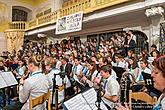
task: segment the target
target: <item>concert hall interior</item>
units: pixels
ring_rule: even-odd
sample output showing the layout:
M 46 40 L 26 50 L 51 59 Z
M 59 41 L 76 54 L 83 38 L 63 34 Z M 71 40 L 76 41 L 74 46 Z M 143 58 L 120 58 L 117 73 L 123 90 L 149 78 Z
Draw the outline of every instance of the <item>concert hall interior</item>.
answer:
M 0 110 L 138 110 L 165 110 L 165 0 L 0 0 L 0 87 Z

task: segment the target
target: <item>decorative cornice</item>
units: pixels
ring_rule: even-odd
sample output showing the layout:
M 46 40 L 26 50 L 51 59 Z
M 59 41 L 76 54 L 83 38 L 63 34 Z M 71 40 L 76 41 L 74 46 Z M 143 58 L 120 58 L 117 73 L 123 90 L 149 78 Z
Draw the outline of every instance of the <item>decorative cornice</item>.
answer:
M 149 17 L 157 15 L 163 15 L 164 11 L 164 9 L 160 6 L 155 7 L 157 6 L 146 9 L 145 14 L 148 18 Z

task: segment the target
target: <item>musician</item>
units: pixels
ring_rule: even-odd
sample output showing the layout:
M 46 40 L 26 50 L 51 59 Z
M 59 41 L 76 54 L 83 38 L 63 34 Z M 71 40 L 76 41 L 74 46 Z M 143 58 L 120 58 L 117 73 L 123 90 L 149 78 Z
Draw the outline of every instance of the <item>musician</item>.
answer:
M 10 105 L 4 108 L 4 110 L 29 110 L 29 98 L 31 94 L 32 98 L 35 98 L 39 96 L 43 95 L 43 94 L 48 92 L 49 84 L 47 78 L 40 70 L 40 67 L 39 69 L 41 59 L 37 58 L 36 56 L 32 56 L 29 60 L 27 66 L 30 72 L 30 74 L 28 78 L 24 80 L 24 78 L 21 78 L 19 86 L 19 101 L 21 102 L 14 104 L 16 105 Z M 41 104 L 33 108 L 38 110 L 42 110 L 46 109 L 46 102 L 43 104 Z M 20 104 L 21 103 L 23 104 Z
M 141 60 L 140 61 L 140 66 L 139 73 L 136 75 L 135 76 L 136 82 L 144 80 L 143 79 L 143 77 L 141 73 L 143 72 L 147 74 L 150 74 L 151 76 L 151 71 L 148 67 L 148 63 L 147 60 L 143 59 Z
M 82 87 L 80 83 L 79 84 L 81 77 L 81 72 L 83 68 L 83 67 L 80 63 L 80 59 L 76 57 L 75 56 L 74 63 L 74 64 L 72 68 L 71 78 L 71 82 L 72 86 L 77 86 L 75 87 L 74 88 L 75 93 L 77 90 L 77 93 L 79 88 L 82 89 Z
M 88 84 L 90 88 L 91 87 L 92 87 L 95 79 L 97 79 L 95 78 L 100 76 L 97 70 L 97 68 L 95 62 L 94 62 L 91 60 L 89 60 L 87 65 L 89 72 L 88 72 L 85 74 L 83 76 L 81 80 L 82 80 Z
M 25 70 L 26 68 L 24 64 L 25 64 L 23 59 L 19 59 L 18 62 L 18 66 L 16 70 L 17 71 L 14 71 L 18 80 L 19 79 L 22 77 L 25 77 Z
M 104 83 L 105 94 L 103 96 L 103 98 L 102 98 L 106 105 L 107 105 L 108 109 L 113 109 L 114 107 L 114 103 L 116 103 L 118 101 L 119 97 L 119 92 L 120 88 L 119 84 L 115 78 L 112 78 L 111 72 L 111 68 L 109 66 L 105 65 L 103 66 L 102 67 L 100 72 L 103 79 L 105 80 Z
M 165 64 L 164 66 L 165 62 L 165 55 L 162 56 L 156 59 L 153 63 L 154 66 L 152 72 L 151 76 L 153 77 L 154 85 L 154 87 L 162 92 L 161 96 L 159 98 L 157 103 L 153 109 L 154 110 L 164 110 L 165 108 Z M 120 104 L 117 104 L 116 109 L 119 110 L 129 110 L 128 105 L 125 106 L 125 107 Z
M 80 64 L 80 59 L 76 57 L 75 57 L 75 59 L 74 59 L 74 66 L 72 67 L 72 73 L 75 78 L 77 76 L 77 77 L 79 77 L 80 73 L 82 71 L 83 68 L 83 66 Z M 75 75 L 76 75 L 76 76 Z
M 55 74 L 56 80 L 55 78 L 56 85 L 60 86 L 59 87 L 58 94 L 58 103 L 62 102 L 64 99 L 64 94 L 65 96 L 64 91 L 64 84 L 62 83 L 65 83 L 66 87 L 67 88 L 71 86 L 69 79 L 68 79 L 66 74 L 64 77 L 64 81 L 61 76 L 61 75 L 60 71 L 61 72 L 59 69 L 53 68 L 55 63 L 53 59 L 54 58 L 50 58 L 50 57 L 46 59 L 45 62 L 45 66 L 47 73 L 46 75 L 48 79 L 50 88 L 51 96 L 50 95 L 52 101 L 52 97 L 53 91 L 52 92 L 53 88 L 53 79 Z M 55 100 L 54 99 L 52 104 L 55 104 Z M 63 81 L 65 82 L 62 82 Z M 55 88 L 55 85 L 54 86 Z M 54 95 L 55 97 L 55 94 Z

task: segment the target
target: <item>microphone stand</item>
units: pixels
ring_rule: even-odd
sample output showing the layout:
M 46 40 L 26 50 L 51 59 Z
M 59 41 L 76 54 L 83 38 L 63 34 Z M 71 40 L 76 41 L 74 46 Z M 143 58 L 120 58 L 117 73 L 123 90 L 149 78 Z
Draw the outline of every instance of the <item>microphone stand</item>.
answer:
M 56 74 L 54 74 L 53 83 L 52 97 L 52 103 L 53 105 L 54 95 L 54 91 L 55 93 L 55 110 L 58 110 L 58 85 L 56 85 Z M 53 109 L 52 105 L 51 108 Z
M 103 80 L 102 77 L 99 84 L 98 83 L 97 96 L 97 101 L 96 99 L 97 104 L 96 105 L 98 109 L 96 110 L 102 110 L 100 105 L 102 100 L 101 98 L 102 96 L 101 92 L 103 92 L 101 91 L 105 89 L 102 88 L 101 82 L 102 84 Z
M 65 76 L 65 72 L 61 72 L 60 76 L 62 79 L 62 84 L 64 87 L 64 101 L 66 96 L 66 90 L 65 92 L 66 88 L 66 83 L 64 81 Z
M 97 101 L 96 102 L 98 103 L 97 107 L 98 109 L 96 110 L 102 110 L 100 105 L 101 103 L 101 93 L 102 89 L 101 84 L 99 84 L 99 88 L 97 92 Z
M 52 97 L 52 103 L 53 105 L 54 95 L 54 91 L 55 93 L 55 110 L 58 110 L 58 90 L 59 86 L 57 85 L 56 84 L 56 75 L 60 75 L 60 76 L 62 79 L 62 83 L 64 86 L 64 100 L 65 98 L 65 94 L 66 96 L 65 92 L 66 84 L 64 83 L 65 73 L 62 73 L 62 72 L 58 74 L 54 74 L 53 83 Z

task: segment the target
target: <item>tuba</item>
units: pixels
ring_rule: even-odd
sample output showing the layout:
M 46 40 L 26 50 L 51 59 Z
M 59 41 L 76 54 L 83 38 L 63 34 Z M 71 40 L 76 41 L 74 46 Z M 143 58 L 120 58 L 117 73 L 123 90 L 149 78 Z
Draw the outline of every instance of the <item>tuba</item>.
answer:
M 121 87 L 120 92 L 120 102 L 128 102 L 129 89 L 134 85 L 136 80 L 135 79 L 134 75 L 130 73 L 127 71 L 123 73 L 120 81 L 120 89 Z

